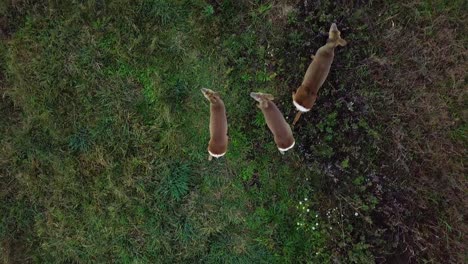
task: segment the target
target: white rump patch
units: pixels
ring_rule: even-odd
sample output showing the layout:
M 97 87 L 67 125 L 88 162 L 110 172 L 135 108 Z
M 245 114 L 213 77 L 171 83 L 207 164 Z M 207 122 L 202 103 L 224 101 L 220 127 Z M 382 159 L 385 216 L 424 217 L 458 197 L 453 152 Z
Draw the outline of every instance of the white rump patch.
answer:
M 295 143 L 295 141 L 294 141 L 291 146 L 290 146 L 286 148 L 279 148 L 278 146 L 278 150 L 282 152 L 288 151 L 289 150 L 294 147 Z
M 300 105 L 296 102 L 293 100 L 293 103 L 298 111 L 303 112 L 307 112 L 311 110 L 312 109 L 308 109 Z
M 219 158 L 225 155 L 226 153 L 227 152 L 220 154 L 214 154 L 208 150 L 209 154 L 213 157 L 215 158 Z

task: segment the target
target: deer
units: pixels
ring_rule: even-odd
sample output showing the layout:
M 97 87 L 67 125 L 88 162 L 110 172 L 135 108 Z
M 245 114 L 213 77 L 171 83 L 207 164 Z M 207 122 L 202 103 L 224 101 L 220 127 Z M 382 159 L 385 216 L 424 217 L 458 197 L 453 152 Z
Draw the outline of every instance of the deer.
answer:
M 295 143 L 291 128 L 285 119 L 283 115 L 273 101 L 274 97 L 270 94 L 262 93 L 257 93 L 253 92 L 249 95 L 260 104 L 256 106 L 261 109 L 267 124 L 274 137 L 274 142 L 276 143 L 277 147 L 281 154 L 283 154 L 287 151 L 294 147 Z
M 336 24 L 334 22 L 329 29 L 329 37 L 326 44 L 320 48 L 318 50 L 315 55 L 311 56 L 312 61 L 307 70 L 301 85 L 299 87 L 296 92 L 293 91 L 292 95 L 293 103 L 298 111 L 292 124 L 294 126 L 302 114 L 311 110 L 318 96 L 318 91 L 325 81 L 329 73 L 334 57 L 334 51 L 337 46 L 345 46 L 348 42 L 341 38 L 341 33 L 338 29 Z
M 219 158 L 225 155 L 227 151 L 228 139 L 227 133 L 228 129 L 225 106 L 221 98 L 219 93 L 212 90 L 206 88 L 202 88 L 201 91 L 206 99 L 210 102 L 210 140 L 208 146 L 208 154 L 209 152 L 208 160 L 211 161 L 213 157 Z

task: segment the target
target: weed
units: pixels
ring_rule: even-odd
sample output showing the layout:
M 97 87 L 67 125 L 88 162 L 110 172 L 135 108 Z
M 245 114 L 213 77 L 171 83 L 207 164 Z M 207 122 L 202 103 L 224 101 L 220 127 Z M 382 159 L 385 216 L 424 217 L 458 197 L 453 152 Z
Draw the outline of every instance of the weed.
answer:
M 165 195 L 169 195 L 169 196 L 177 201 L 181 200 L 182 197 L 188 193 L 189 188 L 188 184 L 190 173 L 190 168 L 188 164 L 176 164 L 172 164 L 170 173 L 167 177 L 162 185 L 162 191 Z

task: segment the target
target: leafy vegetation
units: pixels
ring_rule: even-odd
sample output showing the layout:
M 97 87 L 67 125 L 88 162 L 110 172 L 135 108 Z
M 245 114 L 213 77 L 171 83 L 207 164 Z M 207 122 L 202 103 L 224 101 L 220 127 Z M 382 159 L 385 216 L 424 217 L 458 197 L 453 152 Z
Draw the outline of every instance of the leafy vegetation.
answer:
M 1 258 L 4 263 L 50 262 L 223 263 L 349 263 L 462 262 L 465 258 L 464 194 L 467 186 L 464 171 L 466 83 L 466 4 L 462 1 L 416 1 L 407 4 L 369 1 L 233 1 L 139 0 L 46 2 L 33 0 L 0 2 L 0 190 L 0 226 Z M 294 129 L 297 146 L 282 157 L 276 148 L 262 115 L 248 94 L 253 91 L 270 92 L 289 122 L 295 116 L 290 93 L 297 88 L 314 52 L 325 42 L 330 24 L 335 21 L 349 45 L 337 49 L 332 70 L 311 113 L 304 114 Z M 224 158 L 207 162 L 209 105 L 200 92 L 203 86 L 220 92 L 226 105 L 229 125 L 229 150 Z

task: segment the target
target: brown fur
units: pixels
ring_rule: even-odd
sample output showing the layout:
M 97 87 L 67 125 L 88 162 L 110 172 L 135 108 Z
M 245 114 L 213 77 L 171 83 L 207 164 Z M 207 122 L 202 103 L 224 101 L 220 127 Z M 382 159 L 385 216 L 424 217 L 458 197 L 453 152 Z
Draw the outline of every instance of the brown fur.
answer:
M 209 89 L 202 89 L 202 92 L 206 98 L 210 101 L 210 139 L 208 147 L 208 151 L 216 155 L 223 154 L 227 152 L 228 139 L 227 132 L 228 127 L 227 122 L 225 107 L 223 102 L 220 97 L 219 93 L 213 91 Z
M 293 145 L 295 141 L 293 136 L 292 131 L 289 125 L 285 120 L 283 115 L 277 107 L 272 101 L 274 96 L 268 94 L 256 93 L 251 93 L 251 97 L 259 102 L 258 106 L 263 113 L 266 120 L 268 126 L 274 137 L 274 140 L 278 148 L 284 149 L 289 147 Z
M 316 101 L 319 89 L 325 81 L 329 73 L 334 57 L 334 50 L 338 45 L 342 46 L 346 45 L 346 41 L 340 37 L 340 32 L 337 28 L 335 23 L 330 27 L 329 38 L 326 44 L 320 48 L 314 56 L 312 56 L 313 60 L 306 72 L 302 83 L 295 93 L 293 91 L 293 101 L 307 109 L 311 109 Z M 301 115 L 297 115 L 297 121 Z

